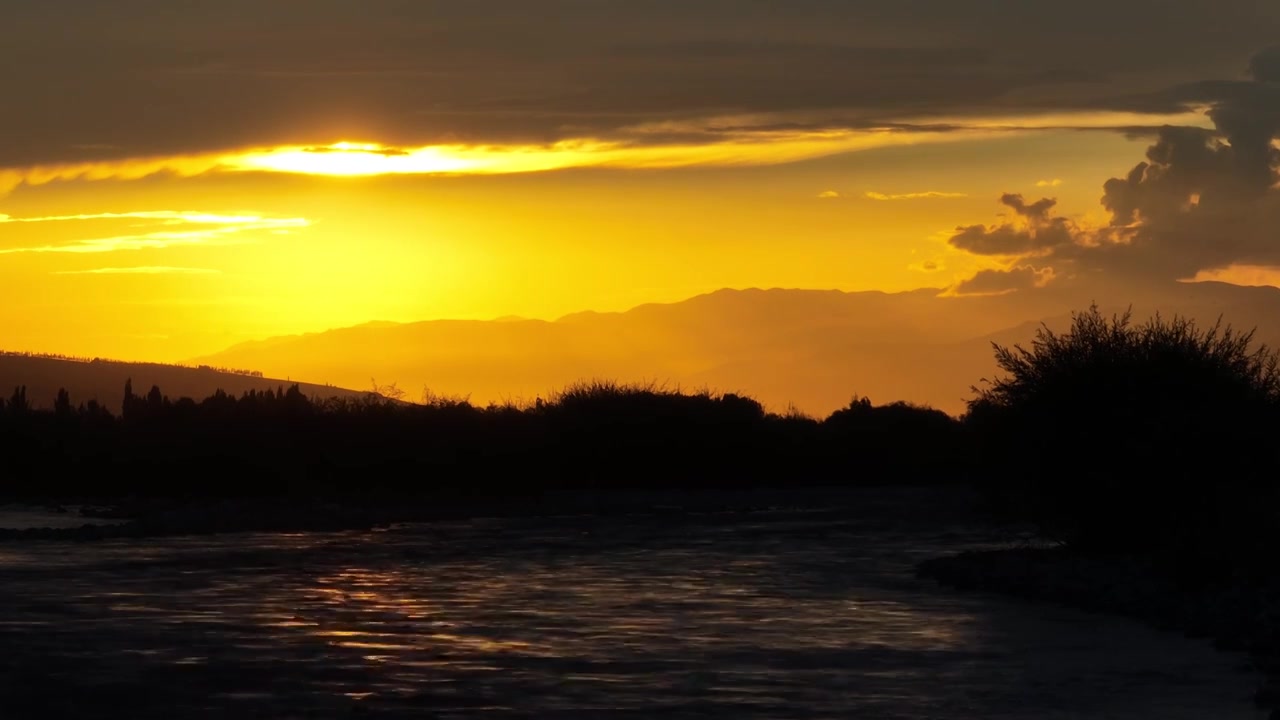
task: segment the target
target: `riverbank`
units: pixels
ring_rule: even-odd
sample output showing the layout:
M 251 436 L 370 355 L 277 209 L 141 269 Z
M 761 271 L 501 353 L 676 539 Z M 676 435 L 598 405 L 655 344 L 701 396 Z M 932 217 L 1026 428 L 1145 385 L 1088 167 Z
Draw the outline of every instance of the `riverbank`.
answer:
M 1167 576 L 1146 559 L 1120 556 L 1088 556 L 1062 548 L 1027 547 L 971 552 L 927 560 L 917 566 L 917 575 L 956 589 L 998 593 L 1036 602 L 1050 602 L 1095 612 L 1125 615 L 1167 630 L 1180 631 L 1189 637 L 1211 639 L 1217 649 L 1247 652 L 1254 667 L 1270 678 L 1259 690 L 1256 700 L 1260 706 L 1273 710 L 1271 717 L 1280 719 L 1280 580 L 1265 575 L 1194 589 Z

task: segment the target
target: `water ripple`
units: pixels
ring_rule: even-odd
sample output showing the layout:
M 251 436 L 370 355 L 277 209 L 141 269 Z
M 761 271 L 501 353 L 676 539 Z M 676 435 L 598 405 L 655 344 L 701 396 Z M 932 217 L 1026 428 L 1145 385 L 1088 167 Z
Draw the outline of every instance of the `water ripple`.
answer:
M 7 546 L 0 558 L 0 702 L 18 717 L 135 718 L 270 717 L 432 717 L 1033 718 L 1250 718 L 1251 677 L 1233 670 L 1229 656 L 1125 622 L 954 594 L 914 580 L 909 568 L 922 557 L 990 542 L 983 534 L 962 526 L 905 530 L 869 509 L 822 513 L 776 512 L 699 516 L 527 519 L 400 527 L 377 533 L 251 535 L 74 545 Z

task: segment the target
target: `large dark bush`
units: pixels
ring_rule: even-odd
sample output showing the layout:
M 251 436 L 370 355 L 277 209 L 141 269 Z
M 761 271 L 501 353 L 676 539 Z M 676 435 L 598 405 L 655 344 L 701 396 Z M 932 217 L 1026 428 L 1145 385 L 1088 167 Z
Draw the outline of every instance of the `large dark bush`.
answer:
M 1191 319 L 1156 317 L 1138 326 L 1128 314 L 1107 318 L 1095 306 L 1074 316 L 1070 331 L 1059 335 L 1042 326 L 1030 348 L 994 346 L 1002 376 L 976 389 L 965 420 L 977 439 L 982 464 L 992 469 L 986 485 L 1004 510 L 1040 521 L 1050 534 L 1083 548 L 1150 552 L 1183 563 L 1222 558 L 1224 548 L 1247 553 L 1264 541 L 1275 516 L 1277 417 L 1280 377 L 1276 353 L 1254 344 L 1252 334 L 1218 324 L 1201 330 Z
M 859 473 L 898 482 L 905 478 L 915 482 L 948 483 L 961 481 L 968 476 L 969 464 L 961 424 L 953 417 L 937 409 L 901 401 L 878 406 L 865 397 L 855 397 L 848 406 L 836 411 L 824 421 L 823 426 L 831 455 L 828 461 L 829 471 Z

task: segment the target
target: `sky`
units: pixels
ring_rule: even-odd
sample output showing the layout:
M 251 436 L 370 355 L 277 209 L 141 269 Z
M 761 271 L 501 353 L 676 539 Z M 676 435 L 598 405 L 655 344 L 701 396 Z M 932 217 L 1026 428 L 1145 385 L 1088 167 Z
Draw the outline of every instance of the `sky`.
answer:
M 556 316 L 682 299 L 721 288 L 937 289 L 942 296 L 1027 292 L 1100 278 L 1117 285 L 1200 278 L 1259 285 L 1280 283 L 1280 152 L 1280 4 L 1256 0 L 1079 0 L 1070 4 L 1016 0 L 362 0 L 115 0 L 0 0 L 0 273 L 2 348 L 130 359 L 181 361 L 253 339 L 382 321 Z

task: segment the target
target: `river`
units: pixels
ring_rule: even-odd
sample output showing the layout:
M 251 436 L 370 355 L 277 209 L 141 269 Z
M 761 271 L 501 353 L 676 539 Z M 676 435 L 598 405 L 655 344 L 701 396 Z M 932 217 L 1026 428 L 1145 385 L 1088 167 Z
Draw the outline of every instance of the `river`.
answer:
M 913 577 L 912 565 L 930 556 L 991 544 L 999 539 L 949 511 L 947 495 L 870 491 L 821 510 L 787 507 L 746 511 L 494 519 L 401 526 L 370 533 L 262 534 L 85 543 L 36 542 L 0 544 L 0 712 L 6 718 L 695 718 L 1004 718 L 1223 719 L 1264 717 L 1250 702 L 1257 678 L 1241 669 L 1243 658 L 1129 621 L 945 590 Z

